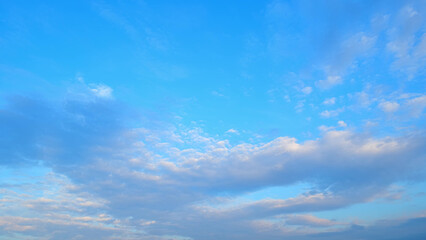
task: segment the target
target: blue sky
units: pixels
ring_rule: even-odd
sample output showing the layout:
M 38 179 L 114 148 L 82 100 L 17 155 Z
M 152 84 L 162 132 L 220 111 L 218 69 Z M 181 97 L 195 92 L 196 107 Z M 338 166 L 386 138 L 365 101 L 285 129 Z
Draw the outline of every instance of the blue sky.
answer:
M 426 233 L 426 80 L 426 1 L 418 1 L 99 1 L 4 1 L 0 3 L 0 239 L 147 239 L 151 240 L 268 239 L 426 239 Z

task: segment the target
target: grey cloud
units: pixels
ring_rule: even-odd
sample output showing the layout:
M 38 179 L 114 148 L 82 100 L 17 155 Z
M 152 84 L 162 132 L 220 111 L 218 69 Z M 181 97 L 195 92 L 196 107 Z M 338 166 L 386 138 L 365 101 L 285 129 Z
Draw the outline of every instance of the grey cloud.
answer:
M 325 239 L 329 240 L 338 239 L 366 239 L 389 240 L 400 240 L 405 239 L 420 240 L 425 238 L 426 234 L 424 230 L 426 226 L 426 218 L 422 217 L 400 221 L 394 222 L 390 221 L 386 221 L 380 222 L 372 226 L 366 227 L 361 226 L 357 225 L 353 225 L 350 229 L 343 231 L 337 232 L 323 233 L 307 237 L 303 237 L 299 239 Z

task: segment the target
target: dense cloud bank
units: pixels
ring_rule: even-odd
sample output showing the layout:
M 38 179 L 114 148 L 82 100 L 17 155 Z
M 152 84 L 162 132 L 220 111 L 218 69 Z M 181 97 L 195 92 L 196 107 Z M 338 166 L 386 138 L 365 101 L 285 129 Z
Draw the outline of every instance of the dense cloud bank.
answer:
M 144 226 L 151 233 L 161 236 L 172 235 L 190 236 L 196 239 L 233 238 L 231 232 L 245 232 L 263 224 L 273 224 L 267 219 L 278 218 L 287 219 L 288 223 L 301 222 L 301 217 L 295 218 L 290 215 L 336 209 L 391 196 L 390 185 L 403 181 L 423 181 L 425 176 L 426 143 L 423 131 L 414 131 L 398 136 L 376 138 L 367 134 L 344 129 L 338 130 L 332 128 L 324 132 L 320 138 L 302 142 L 290 137 L 280 137 L 266 143 L 256 144 L 245 143 L 232 145 L 226 140 L 219 140 L 208 136 L 199 129 L 188 129 L 181 131 L 168 125 L 152 130 L 144 128 L 143 114 L 132 113 L 113 100 L 93 97 L 79 99 L 71 98 L 56 103 L 28 97 L 17 96 L 9 98 L 0 113 L 1 129 L 1 158 L 3 166 L 15 168 L 28 168 L 41 165 L 70 180 L 75 186 L 73 192 L 87 193 L 101 201 L 102 209 L 116 219 L 128 219 L 130 225 L 150 222 Z M 263 199 L 230 206 L 233 197 L 274 186 L 290 186 L 301 182 L 311 184 L 311 189 L 292 198 L 280 199 Z M 302 215 L 304 223 L 320 224 L 327 220 Z M 344 231 L 359 234 L 368 234 L 376 228 L 370 228 L 362 232 L 352 229 Z M 294 234 L 293 230 L 284 230 L 276 226 L 271 228 L 283 234 Z M 224 191 L 231 197 L 224 200 L 216 200 Z M 338 223 L 322 223 L 324 227 L 343 226 Z M 10 217 L 19 223 L 32 220 Z M 58 224 L 57 220 L 49 224 Z

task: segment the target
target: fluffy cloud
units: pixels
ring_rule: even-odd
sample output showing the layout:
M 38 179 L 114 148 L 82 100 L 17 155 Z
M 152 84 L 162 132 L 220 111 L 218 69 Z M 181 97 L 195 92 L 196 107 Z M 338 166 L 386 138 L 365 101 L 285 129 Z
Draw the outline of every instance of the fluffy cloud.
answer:
M 108 86 L 104 85 L 95 85 L 94 87 L 90 89 L 90 90 L 95 96 L 103 98 L 111 98 L 112 96 L 113 89 Z
M 237 134 L 238 136 L 239 132 L 239 131 L 234 129 L 230 129 L 226 131 L 226 133 L 235 134 Z
M 89 193 L 100 200 L 61 205 L 57 207 L 70 211 L 86 206 L 105 210 L 106 212 L 91 216 L 74 216 L 74 222 L 100 221 L 100 214 L 122 221 L 132 219 L 128 224 L 148 227 L 146 231 L 157 236 L 174 235 L 188 236 L 198 239 L 232 238 L 232 229 L 238 229 L 242 232 L 255 231 L 248 222 L 271 218 L 284 214 L 296 214 L 335 209 L 380 198 L 392 183 L 409 179 L 413 180 L 423 176 L 426 142 L 422 133 L 414 133 L 399 137 L 376 138 L 364 134 L 347 131 L 326 130 L 321 138 L 303 142 L 291 137 L 280 137 L 262 144 L 243 143 L 231 146 L 227 140 L 216 139 L 207 135 L 200 129 L 177 129 L 164 126 L 164 130 L 144 128 L 142 120 L 136 127 L 128 127 L 129 117 L 139 115 L 134 113 L 128 114 L 125 108 L 116 102 L 100 98 L 94 100 L 68 99 L 58 104 L 30 98 L 12 97 L 0 113 L 1 129 L 1 165 L 6 166 L 32 166 L 41 162 L 56 173 L 65 176 L 83 193 Z M 312 189 L 300 195 L 285 199 L 263 199 L 231 207 L 215 207 L 202 203 L 216 199 L 219 193 L 226 192 L 232 196 L 273 186 L 291 185 L 300 182 L 312 183 Z M 51 207 L 61 204 L 57 199 L 42 197 L 19 204 L 45 211 L 57 211 Z M 16 228 L 28 226 L 38 228 L 31 219 L 17 219 L 22 222 Z M 194 232 L 194 226 L 200 227 L 214 222 L 215 228 Z M 14 227 L 3 225 L 10 229 Z
M 399 104 L 395 102 L 391 102 L 385 101 L 387 102 L 383 102 L 379 104 L 379 108 L 383 111 L 387 113 L 392 113 L 398 110 L 399 106 Z

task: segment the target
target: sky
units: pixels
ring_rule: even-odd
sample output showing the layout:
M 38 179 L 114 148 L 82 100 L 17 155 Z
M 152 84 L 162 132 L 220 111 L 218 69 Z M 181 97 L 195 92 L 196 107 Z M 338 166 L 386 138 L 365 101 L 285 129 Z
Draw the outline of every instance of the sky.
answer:
M 332 240 L 337 239 L 418 240 L 426 238 L 426 1 L 301 0 L 297 1 L 157 1 L 115 0 L 35 1 L 0 1 L 0 240 L 27 239 L 248 240 Z

